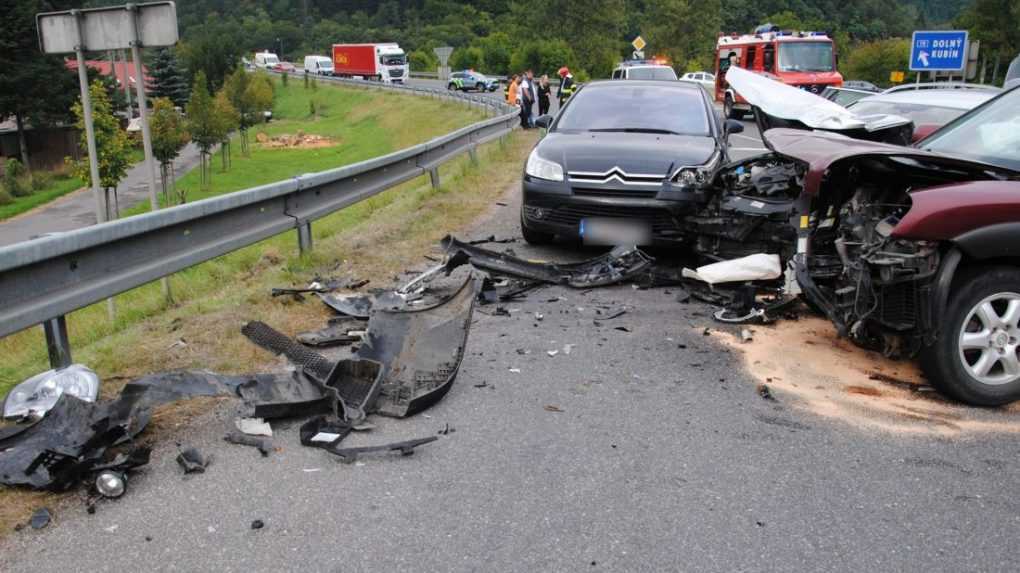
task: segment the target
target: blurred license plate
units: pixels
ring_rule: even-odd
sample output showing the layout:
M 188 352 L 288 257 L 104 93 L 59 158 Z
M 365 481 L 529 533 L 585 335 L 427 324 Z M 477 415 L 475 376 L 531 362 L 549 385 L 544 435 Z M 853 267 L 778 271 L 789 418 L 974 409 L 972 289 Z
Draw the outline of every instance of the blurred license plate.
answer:
M 589 245 L 609 246 L 632 245 L 647 245 L 652 243 L 652 233 L 651 226 L 648 222 L 637 219 L 619 218 L 585 218 L 580 221 L 579 234 L 584 244 Z

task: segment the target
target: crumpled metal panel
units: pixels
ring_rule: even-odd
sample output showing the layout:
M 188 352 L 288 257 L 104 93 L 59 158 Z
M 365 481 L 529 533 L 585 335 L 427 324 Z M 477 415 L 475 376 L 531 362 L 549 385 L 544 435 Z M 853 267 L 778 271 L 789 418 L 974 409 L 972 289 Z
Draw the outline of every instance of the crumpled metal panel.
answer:
M 405 417 L 421 411 L 440 400 L 449 390 L 461 364 L 470 327 L 475 298 L 480 285 L 479 278 L 470 275 L 451 297 L 431 307 L 407 309 L 377 303 L 373 310 L 365 340 L 357 355 L 361 359 L 373 360 L 383 365 L 382 382 L 378 398 L 368 406 L 368 411 L 396 417 Z

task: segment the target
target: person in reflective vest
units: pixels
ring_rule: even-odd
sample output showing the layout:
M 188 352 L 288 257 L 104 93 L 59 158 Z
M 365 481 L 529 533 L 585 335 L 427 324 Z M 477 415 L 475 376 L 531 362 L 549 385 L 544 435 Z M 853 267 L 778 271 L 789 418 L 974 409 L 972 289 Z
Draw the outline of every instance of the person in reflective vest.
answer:
M 507 88 L 507 103 L 512 106 L 516 106 L 519 105 L 518 98 L 518 75 L 514 73 Z
M 565 66 L 559 69 L 558 74 L 561 78 L 561 83 L 557 95 L 561 106 L 572 95 L 576 89 L 576 85 L 574 81 L 573 77 L 568 68 Z

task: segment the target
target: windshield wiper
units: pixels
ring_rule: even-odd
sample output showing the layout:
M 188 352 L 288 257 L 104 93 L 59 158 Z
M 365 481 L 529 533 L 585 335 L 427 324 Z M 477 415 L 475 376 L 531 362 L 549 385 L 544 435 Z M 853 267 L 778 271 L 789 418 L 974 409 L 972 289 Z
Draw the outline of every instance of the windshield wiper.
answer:
M 601 128 L 599 129 L 590 129 L 589 132 L 615 132 L 638 133 L 664 134 L 675 135 L 683 135 L 680 133 L 669 130 L 653 128 Z

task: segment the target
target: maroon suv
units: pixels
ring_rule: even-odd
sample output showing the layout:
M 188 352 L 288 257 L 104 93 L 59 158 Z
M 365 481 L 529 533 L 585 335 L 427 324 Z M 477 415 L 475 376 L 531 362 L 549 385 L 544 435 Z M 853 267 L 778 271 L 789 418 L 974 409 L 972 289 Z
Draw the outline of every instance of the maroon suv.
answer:
M 1020 87 L 1004 93 L 950 123 L 913 148 L 853 138 L 838 133 L 770 128 L 762 137 L 772 152 L 725 166 L 716 174 L 706 200 L 686 218 L 690 240 L 705 257 L 725 259 L 757 252 L 779 253 L 788 263 L 785 291 L 800 294 L 835 323 L 840 332 L 858 343 L 890 355 L 919 356 L 927 379 L 944 394 L 971 404 L 989 406 L 1004 404 L 1020 398 Z M 854 124 L 849 117 L 829 122 L 816 111 L 805 122 Z M 763 94 L 770 88 L 756 85 Z

